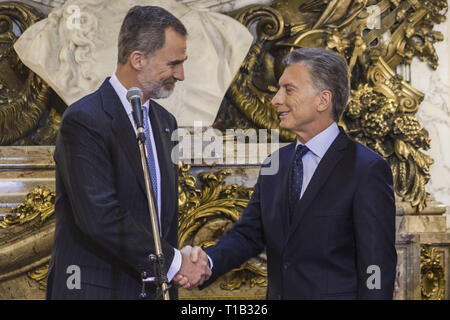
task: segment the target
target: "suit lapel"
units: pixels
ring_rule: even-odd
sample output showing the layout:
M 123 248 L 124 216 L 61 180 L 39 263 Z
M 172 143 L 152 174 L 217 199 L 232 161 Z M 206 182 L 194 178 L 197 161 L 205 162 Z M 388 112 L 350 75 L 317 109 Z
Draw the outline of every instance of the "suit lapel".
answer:
M 145 183 L 143 175 L 142 165 L 140 159 L 140 153 L 134 129 L 117 94 L 109 82 L 109 78 L 107 78 L 100 88 L 101 96 L 102 94 L 103 107 L 106 113 L 108 113 L 112 118 L 112 129 L 117 139 L 118 143 L 123 150 L 137 179 L 142 190 L 145 195 Z
M 316 197 L 324 185 L 337 164 L 342 157 L 348 142 L 348 139 L 344 131 L 340 128 L 340 133 L 325 154 L 315 171 L 301 199 L 297 202 L 295 210 L 293 214 L 292 223 L 289 229 L 289 238 L 293 235 L 312 202 Z

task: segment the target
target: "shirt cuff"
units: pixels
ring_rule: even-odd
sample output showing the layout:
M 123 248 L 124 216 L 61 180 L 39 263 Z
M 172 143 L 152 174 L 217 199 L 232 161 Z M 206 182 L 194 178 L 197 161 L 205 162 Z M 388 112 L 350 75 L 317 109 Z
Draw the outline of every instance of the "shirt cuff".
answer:
M 207 255 L 209 262 L 209 267 L 211 271 L 213 268 L 213 262 L 209 255 Z
M 181 267 L 182 262 L 182 258 L 181 253 L 179 250 L 174 248 L 175 254 L 167 274 L 168 282 L 171 282 L 172 280 L 179 271 Z

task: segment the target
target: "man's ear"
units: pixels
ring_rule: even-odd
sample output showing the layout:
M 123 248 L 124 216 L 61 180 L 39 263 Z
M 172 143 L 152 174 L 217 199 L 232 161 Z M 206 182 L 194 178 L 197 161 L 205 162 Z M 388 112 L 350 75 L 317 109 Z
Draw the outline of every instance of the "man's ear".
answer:
M 319 103 L 317 107 L 317 111 L 322 112 L 326 111 L 327 110 L 331 110 L 332 108 L 332 95 L 331 91 L 327 90 L 324 90 L 320 92 L 319 97 Z
M 146 64 L 147 62 L 147 60 L 143 52 L 136 50 L 131 53 L 128 59 L 129 62 L 131 67 L 136 70 L 141 71 Z

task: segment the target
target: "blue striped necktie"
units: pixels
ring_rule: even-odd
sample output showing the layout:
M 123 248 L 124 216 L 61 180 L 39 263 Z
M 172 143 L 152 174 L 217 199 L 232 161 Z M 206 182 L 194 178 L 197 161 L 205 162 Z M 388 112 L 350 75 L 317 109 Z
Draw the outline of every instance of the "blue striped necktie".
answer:
M 302 157 L 309 151 L 308 147 L 303 145 L 299 144 L 296 149 L 294 162 L 292 166 L 290 186 L 290 217 L 292 222 L 293 210 L 294 212 L 296 204 L 300 197 L 302 189 L 303 179 L 303 166 Z
M 157 176 L 154 155 L 152 147 L 150 131 L 149 120 L 148 107 L 143 105 L 144 128 L 146 138 L 145 143 L 147 151 L 147 160 L 152 182 L 155 198 L 155 206 L 158 211 L 158 193 Z

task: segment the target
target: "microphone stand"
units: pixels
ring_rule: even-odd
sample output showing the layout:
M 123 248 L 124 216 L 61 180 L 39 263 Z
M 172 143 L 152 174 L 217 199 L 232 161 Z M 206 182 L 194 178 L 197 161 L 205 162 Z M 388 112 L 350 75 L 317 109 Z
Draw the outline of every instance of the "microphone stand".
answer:
M 159 227 L 157 211 L 156 209 L 154 191 L 150 176 L 147 159 L 147 156 L 145 146 L 145 142 L 146 138 L 144 129 L 138 126 L 137 130 L 138 132 L 137 137 L 141 158 L 141 162 L 143 170 L 147 197 L 154 241 L 156 255 L 151 253 L 149 256 L 150 261 L 154 264 L 154 268 L 155 280 L 151 281 L 143 281 L 149 275 L 144 271 L 142 274 L 142 291 L 140 295 L 141 299 L 145 299 L 147 295 L 145 289 L 146 282 L 154 282 L 157 288 L 156 294 L 157 298 L 161 297 L 165 300 L 170 300 L 169 293 L 169 283 L 167 277 L 163 272 L 165 262 L 162 250 Z

